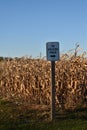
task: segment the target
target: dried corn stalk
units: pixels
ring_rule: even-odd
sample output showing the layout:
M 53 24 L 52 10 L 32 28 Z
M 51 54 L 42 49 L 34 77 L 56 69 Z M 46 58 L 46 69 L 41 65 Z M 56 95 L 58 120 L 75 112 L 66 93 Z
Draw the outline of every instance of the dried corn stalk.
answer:
M 6 60 L 0 62 L 0 96 L 3 97 L 7 98 L 11 100 L 22 102 L 27 102 L 31 104 L 45 104 L 49 105 L 50 103 L 51 98 L 50 94 L 51 84 L 51 78 L 50 62 L 47 61 L 43 59 L 31 59 L 25 58 L 27 59 L 21 58 L 19 59 L 13 59 L 8 61 Z M 82 104 L 87 103 L 87 59 L 82 57 L 71 57 L 73 58 L 65 59 L 61 59 L 60 61 L 56 62 L 56 76 L 55 74 L 56 80 L 56 105 L 59 107 L 63 109 L 68 108 L 75 107 Z

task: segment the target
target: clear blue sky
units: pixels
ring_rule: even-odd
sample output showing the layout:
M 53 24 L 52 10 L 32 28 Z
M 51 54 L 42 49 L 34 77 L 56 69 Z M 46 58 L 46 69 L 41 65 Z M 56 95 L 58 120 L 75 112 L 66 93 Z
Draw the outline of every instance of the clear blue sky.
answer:
M 75 42 L 79 42 L 81 48 L 85 49 L 87 52 L 87 0 L 0 0 L 0 56 L 9 56 L 13 57 L 17 56 L 18 57 L 26 55 L 35 57 L 39 56 L 40 52 L 41 52 L 44 57 L 46 54 L 46 42 L 53 41 L 59 41 L 60 43 L 60 50 L 61 52 L 66 51 L 75 47 Z

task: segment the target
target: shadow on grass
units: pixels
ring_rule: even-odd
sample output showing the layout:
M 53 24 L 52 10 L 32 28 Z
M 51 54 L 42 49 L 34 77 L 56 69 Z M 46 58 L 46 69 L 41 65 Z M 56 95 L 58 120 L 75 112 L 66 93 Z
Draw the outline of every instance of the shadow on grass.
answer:
M 87 129 L 87 125 L 86 127 L 87 121 L 87 109 L 83 109 L 81 108 L 71 111 L 72 110 L 67 110 L 63 112 L 57 111 L 57 117 L 55 121 L 54 122 L 50 122 L 50 109 L 30 109 L 30 106 L 25 106 L 16 104 L 13 102 L 8 101 L 4 100 L 0 100 L 0 130 L 70 130 L 70 128 L 73 128 L 73 130 L 79 130 L 84 126 L 85 129 L 81 129 L 83 130 Z
M 72 110 L 68 110 L 62 111 L 62 112 L 57 110 L 56 115 L 56 119 L 62 119 L 60 120 L 67 119 L 76 119 L 87 120 L 87 108 L 79 108 Z

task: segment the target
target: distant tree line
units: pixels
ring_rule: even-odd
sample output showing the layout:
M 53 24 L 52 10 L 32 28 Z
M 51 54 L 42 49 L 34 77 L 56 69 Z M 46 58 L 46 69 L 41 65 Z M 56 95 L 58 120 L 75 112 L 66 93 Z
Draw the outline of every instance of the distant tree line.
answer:
M 10 61 L 14 58 L 8 57 L 6 57 L 0 56 L 0 61 L 6 60 L 10 60 Z

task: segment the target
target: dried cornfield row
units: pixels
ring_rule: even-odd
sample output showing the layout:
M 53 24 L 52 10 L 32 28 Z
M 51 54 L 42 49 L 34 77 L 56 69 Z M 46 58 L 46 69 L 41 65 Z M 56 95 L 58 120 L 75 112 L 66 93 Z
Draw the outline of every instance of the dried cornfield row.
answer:
M 25 58 L 22 58 L 18 59 L 4 60 L 0 62 L 0 97 L 4 97 L 9 99 L 23 103 L 23 102 L 27 102 L 31 104 L 44 104 L 49 105 L 50 103 L 51 98 L 50 94 L 51 82 L 51 75 L 50 62 L 47 61 L 42 59 L 33 59 Z M 75 57 L 74 58 L 64 59 L 59 60 L 61 61 L 56 62 L 56 86 L 56 103 L 59 108 L 65 109 L 82 105 L 87 103 L 87 58 Z

